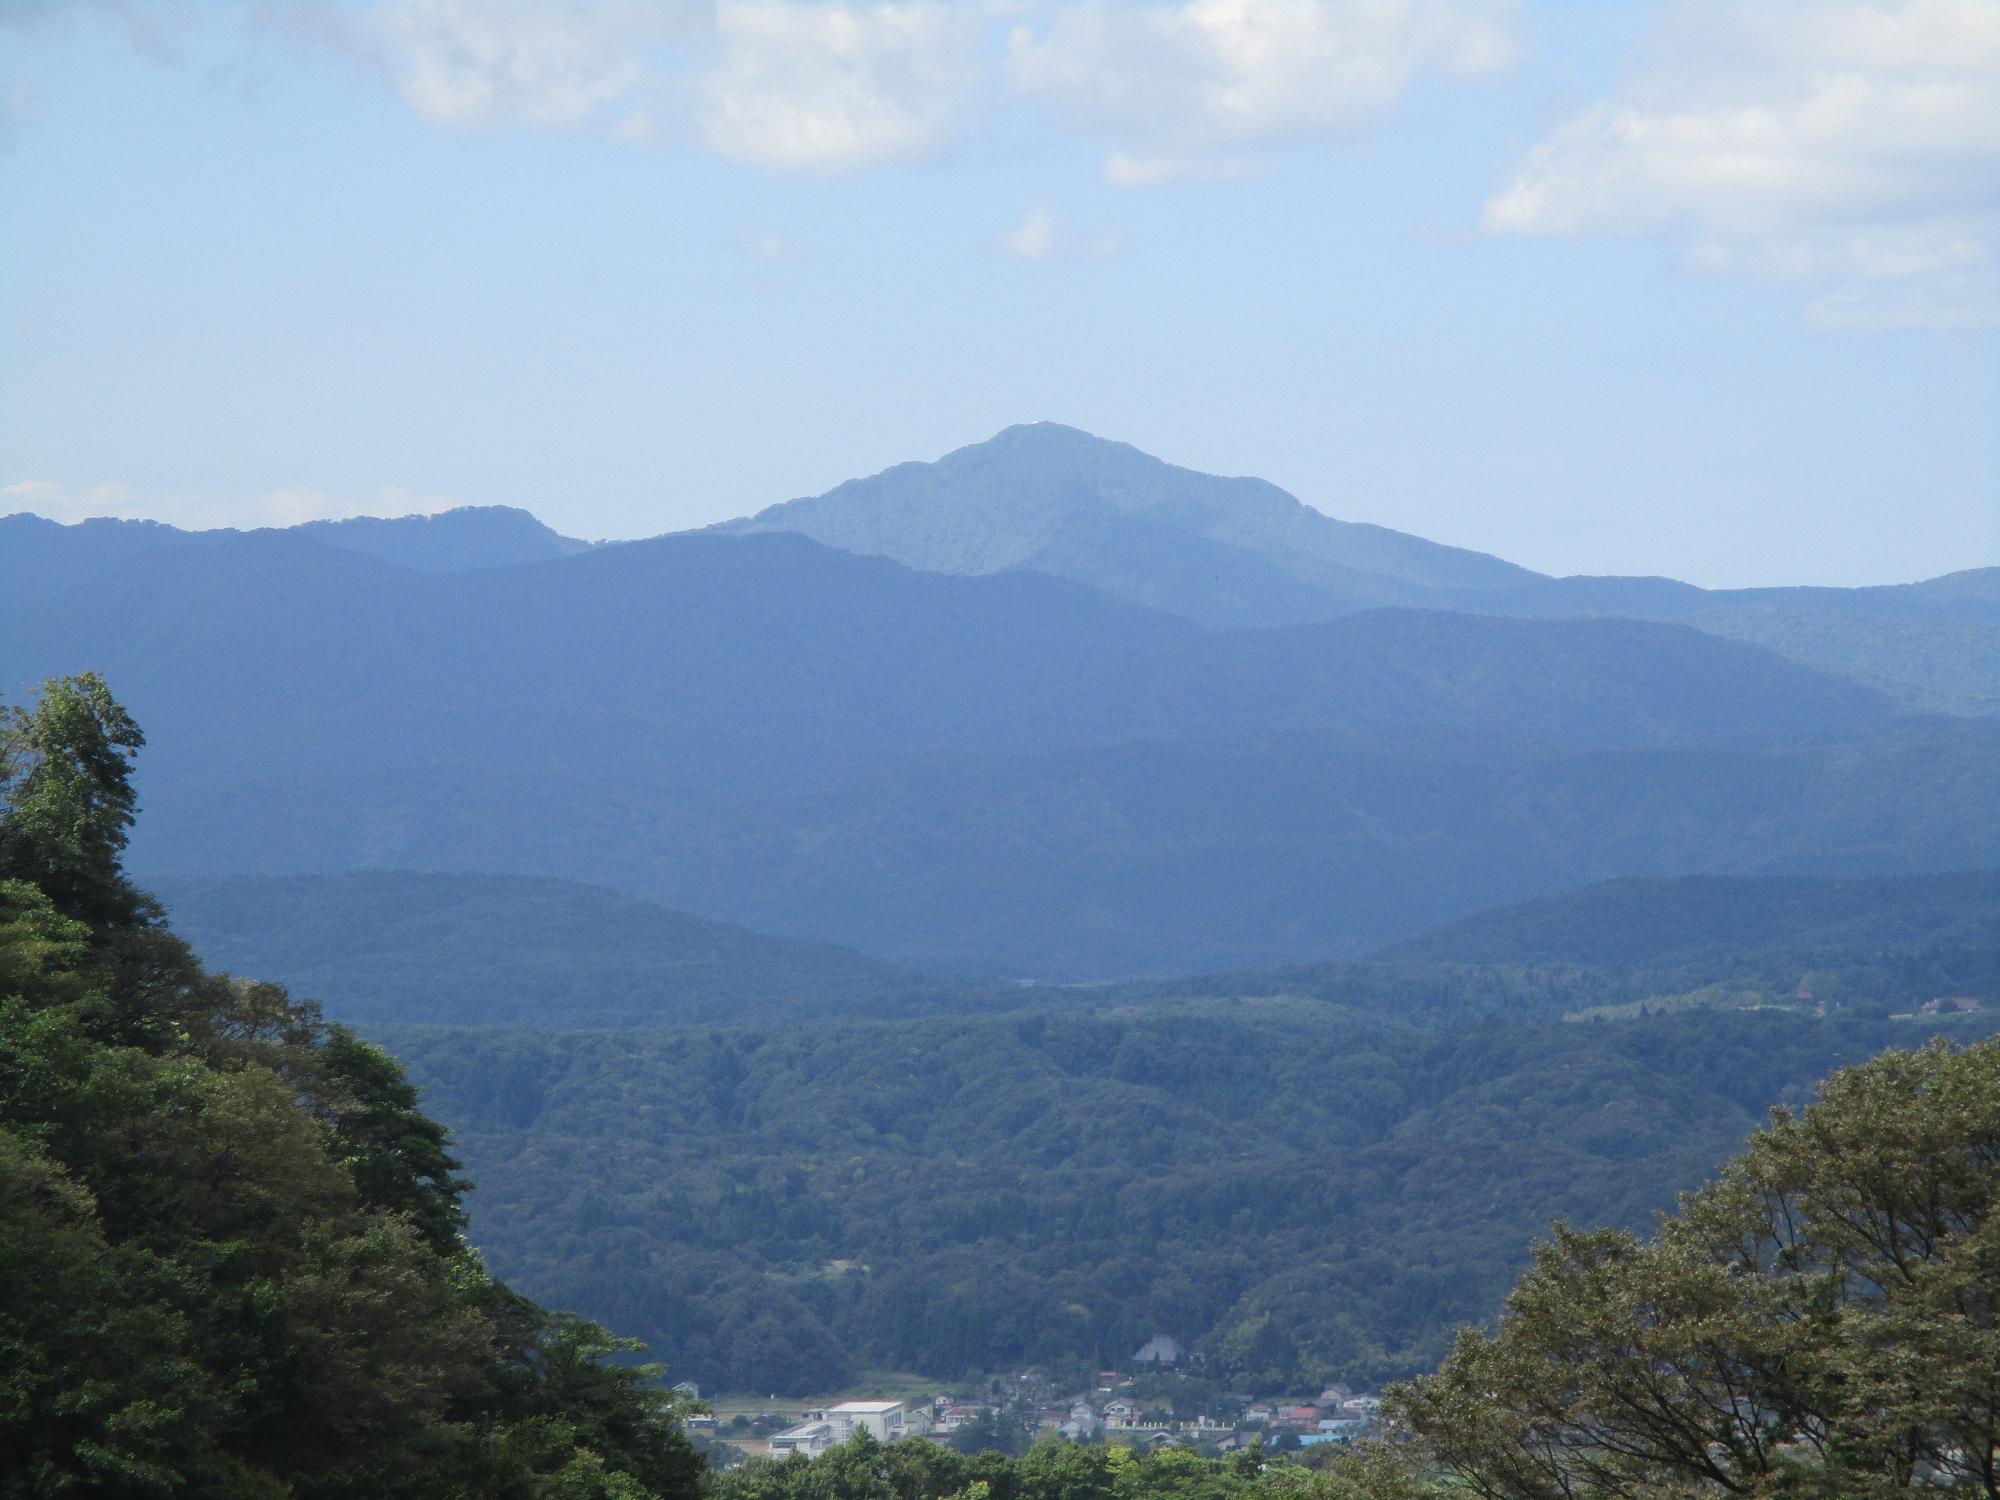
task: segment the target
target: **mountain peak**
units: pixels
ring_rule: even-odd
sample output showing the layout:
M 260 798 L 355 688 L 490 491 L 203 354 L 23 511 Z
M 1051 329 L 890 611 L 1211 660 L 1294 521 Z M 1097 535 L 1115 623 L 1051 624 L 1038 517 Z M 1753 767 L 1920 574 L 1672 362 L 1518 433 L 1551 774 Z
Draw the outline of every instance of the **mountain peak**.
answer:
M 1447 603 L 1459 591 L 1511 588 L 1539 577 L 1495 558 L 1430 542 L 1381 527 L 1334 520 L 1263 479 L 1213 476 L 1172 464 L 1133 446 L 1050 420 L 1012 426 L 930 463 L 906 463 L 809 498 L 778 504 L 722 530 L 797 531 L 844 550 L 885 556 L 927 571 L 978 575 L 1023 566 L 1070 577 L 1128 599 L 1213 624 L 1270 624 L 1333 616 L 1378 605 Z
M 1119 450 L 1160 462 L 1129 444 L 1097 435 L 1086 430 L 1051 420 L 1045 419 L 1029 423 L 1018 423 L 1002 428 L 990 438 L 954 451 L 961 453 L 990 449 L 1022 449 L 1030 451 L 1079 450 L 1093 448 Z

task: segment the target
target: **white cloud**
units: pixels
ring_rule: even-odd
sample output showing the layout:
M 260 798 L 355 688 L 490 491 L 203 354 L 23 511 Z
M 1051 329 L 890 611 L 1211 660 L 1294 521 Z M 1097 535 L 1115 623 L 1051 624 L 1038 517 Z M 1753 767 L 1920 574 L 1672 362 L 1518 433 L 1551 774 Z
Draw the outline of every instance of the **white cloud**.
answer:
M 997 102 L 1027 103 L 1107 149 L 1106 177 L 1120 184 L 1229 178 L 1269 168 L 1284 145 L 1356 138 L 1391 113 L 1420 74 L 1479 75 L 1512 62 L 1515 0 L 509 0 L 220 0 L 211 6 L 138 7 L 121 0 L 14 0 L 28 22 L 84 11 L 166 18 L 125 28 L 134 43 L 167 55 L 195 16 L 269 43 L 338 55 L 372 72 L 423 119 L 453 128 L 511 124 L 592 132 L 621 143 L 697 144 L 729 160 L 777 171 L 837 173 L 930 157 L 970 127 L 1005 133 Z
M 1806 319 L 1811 326 L 1829 331 L 1907 329 L 1952 330 L 2000 325 L 2000 301 L 1990 276 L 1982 277 L 1935 277 L 1912 283 L 1852 283 L 1817 297 L 1806 306 Z
M 1019 224 L 995 238 L 995 248 L 1005 257 L 1029 263 L 1045 263 L 1059 260 L 1112 258 L 1123 253 L 1122 238 L 1114 230 L 1102 229 L 1087 233 L 1077 232 L 1062 224 L 1048 204 L 1039 203 L 1030 207 Z
M 20 125 L 29 118 L 33 108 L 33 99 L 27 84 L 15 84 L 0 91 L 0 147 L 11 141 Z
M 796 264 L 801 258 L 801 252 L 795 243 L 779 231 L 768 228 L 743 230 L 738 234 L 737 245 L 742 254 L 759 265 L 773 267 Z
M 1144 187 L 1169 182 L 1213 182 L 1234 181 L 1265 174 L 1277 169 L 1279 162 L 1275 157 L 1267 155 L 1196 156 L 1140 155 L 1114 149 L 1104 160 L 1104 176 L 1107 181 L 1118 186 Z
M 131 488 L 123 483 L 109 482 L 75 489 L 55 481 L 27 479 L 0 486 L 0 501 L 6 509 L 25 511 L 50 519 L 67 523 L 98 516 L 137 518 L 141 513 L 134 508 Z
M 836 172 L 925 156 L 950 137 L 967 102 L 982 93 L 985 20 L 978 6 L 946 0 L 911 0 L 866 4 L 815 0 L 468 0 L 374 0 L 350 20 L 350 48 L 375 61 L 407 103 L 426 119 L 455 126 L 514 121 L 538 127 L 595 129 L 618 141 L 640 144 L 692 136 L 725 158 L 774 169 Z
M 1122 184 L 1234 175 L 1257 169 L 1273 148 L 1301 143 L 1353 139 L 1391 114 L 1418 75 L 1428 70 L 1464 77 L 1495 72 L 1514 61 L 1513 5 L 1497 0 L 1195 0 L 1165 5 L 1086 1 L 1060 10 L 1041 28 L 1016 26 L 1009 43 L 1008 74 L 1020 95 L 1051 107 L 1071 128 L 1108 139 L 1107 177 Z
M 67 524 L 93 518 L 156 520 L 187 529 L 284 527 L 314 520 L 370 515 L 395 516 L 436 513 L 467 503 L 450 497 L 420 495 L 399 487 L 383 487 L 369 501 L 337 496 L 308 486 L 289 486 L 240 497 L 143 494 L 121 481 L 75 486 L 48 480 L 26 479 L 0 486 L 0 510 L 18 509 Z
M 1992 213 L 2000 204 L 2000 5 L 1991 0 L 1902 0 L 1898 3 L 1822 3 L 1686 7 L 1650 62 L 1615 95 L 1572 116 L 1530 151 L 1514 177 L 1485 207 L 1483 226 L 1494 233 L 1655 236 L 1679 242 L 1699 269 L 1838 284 L 1812 304 L 1815 325 L 1828 327 L 1951 326 L 1992 317 Z
M 1043 204 L 1031 208 L 1018 226 L 1000 236 L 996 243 L 1003 254 L 1015 259 L 1034 262 L 1051 260 L 1055 252 L 1055 225 L 1052 211 Z
M 469 126 L 511 119 L 542 127 L 598 126 L 625 138 L 649 130 L 648 100 L 660 83 L 649 52 L 681 39 L 693 20 L 684 5 L 606 0 L 379 0 L 358 18 L 364 34 L 406 102 L 428 121 Z
M 698 126 L 705 143 L 726 158 L 770 168 L 836 172 L 926 156 L 951 137 L 968 102 L 981 92 L 984 23 L 975 6 L 924 0 L 881 4 L 791 3 L 787 0 L 726 0 L 716 8 L 717 57 L 693 80 Z

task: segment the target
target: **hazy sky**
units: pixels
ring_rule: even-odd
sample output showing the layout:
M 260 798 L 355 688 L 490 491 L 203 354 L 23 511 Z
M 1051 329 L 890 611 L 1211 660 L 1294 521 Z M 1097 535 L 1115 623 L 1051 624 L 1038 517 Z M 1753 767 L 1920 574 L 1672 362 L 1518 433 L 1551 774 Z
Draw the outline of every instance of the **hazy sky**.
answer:
M 1550 572 L 1662 572 L 1706 583 L 1897 581 L 2000 560 L 2000 0 L 1695 4 L 1326 0 L 650 4 L 499 0 L 0 4 L 0 508 L 242 525 L 490 502 L 525 506 L 569 534 L 631 537 L 700 524 L 980 439 L 1011 422 L 1053 417 L 1206 471 L 1262 474 L 1327 512 L 1484 549 Z

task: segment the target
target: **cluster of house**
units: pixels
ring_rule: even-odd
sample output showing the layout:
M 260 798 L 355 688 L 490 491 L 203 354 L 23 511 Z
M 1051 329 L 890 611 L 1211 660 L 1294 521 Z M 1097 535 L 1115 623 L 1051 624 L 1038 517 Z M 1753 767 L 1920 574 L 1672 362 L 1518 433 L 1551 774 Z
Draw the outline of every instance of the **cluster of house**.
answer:
M 1146 1412 L 1135 1400 L 1115 1395 L 1101 1403 L 1087 1396 L 1041 1409 L 1041 1426 L 1077 1441 L 1117 1441 L 1131 1444 L 1200 1446 L 1225 1453 L 1262 1441 L 1292 1438 L 1301 1446 L 1351 1440 L 1370 1429 L 1380 1404 L 1376 1397 L 1336 1385 L 1310 1400 L 1252 1402 L 1237 1415 L 1181 1418 Z M 940 1396 L 928 1403 L 887 1400 L 857 1400 L 805 1412 L 799 1423 L 769 1438 L 768 1449 L 775 1458 L 797 1453 L 814 1457 L 864 1431 L 883 1444 L 919 1436 L 943 1443 L 991 1410 L 987 1405 Z
M 1042 1425 L 1077 1441 L 1111 1440 L 1210 1447 L 1224 1453 L 1258 1442 L 1291 1437 L 1301 1446 L 1350 1441 L 1370 1429 L 1380 1405 L 1378 1397 L 1335 1385 L 1311 1400 L 1256 1401 L 1234 1414 L 1198 1414 L 1189 1420 L 1149 1413 L 1133 1400 L 1116 1396 L 1100 1405 L 1081 1398 L 1067 1407 L 1044 1408 Z
M 1919 1006 L 1917 1014 L 1932 1015 L 1973 1012 L 1983 1009 L 1983 1002 L 1979 997 L 1967 996 L 1933 997 Z

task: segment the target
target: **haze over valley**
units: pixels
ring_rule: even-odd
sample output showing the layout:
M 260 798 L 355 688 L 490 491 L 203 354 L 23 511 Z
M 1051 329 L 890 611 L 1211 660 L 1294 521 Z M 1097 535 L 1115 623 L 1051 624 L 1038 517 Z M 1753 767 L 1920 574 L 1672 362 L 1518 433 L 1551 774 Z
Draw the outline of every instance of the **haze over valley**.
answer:
M 1359 953 L 1476 909 L 1620 875 L 1912 873 L 1984 867 L 2000 833 L 1990 780 L 2000 639 L 2000 573 L 1987 569 L 1904 587 L 1706 592 L 1656 579 L 1541 579 L 1498 560 L 1323 516 L 1265 484 L 1200 476 L 1073 430 L 1043 424 L 708 532 L 585 548 L 508 511 L 195 535 L 138 523 L 6 521 L 10 580 L 0 618 L 12 693 L 95 662 L 153 727 L 134 866 L 174 876 L 403 869 L 549 876 L 601 885 L 711 919 L 837 944 L 936 973 L 1060 981 L 1294 962 Z
M 137 0 L 0 2 L 0 1500 L 1879 1500 L 2000 1494 L 2000 0 Z

